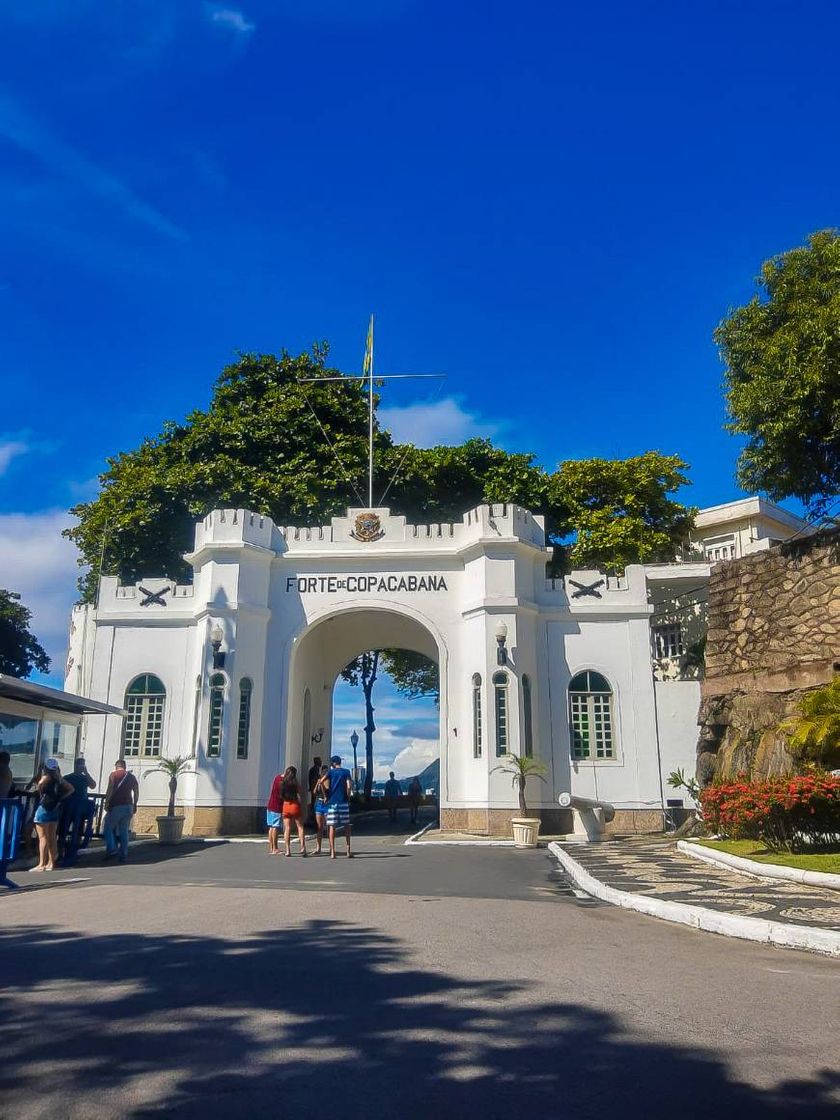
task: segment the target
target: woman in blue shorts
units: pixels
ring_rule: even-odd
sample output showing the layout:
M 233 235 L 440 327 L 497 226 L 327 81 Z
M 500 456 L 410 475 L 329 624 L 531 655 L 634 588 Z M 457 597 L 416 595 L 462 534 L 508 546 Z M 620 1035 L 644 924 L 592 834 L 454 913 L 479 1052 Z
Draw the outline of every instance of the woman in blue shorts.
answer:
M 46 872 L 54 870 L 58 858 L 57 845 L 57 832 L 61 802 L 74 793 L 73 787 L 61 777 L 57 760 L 49 757 L 44 764 L 37 785 L 38 805 L 33 818 L 39 843 L 39 863 L 32 871 Z

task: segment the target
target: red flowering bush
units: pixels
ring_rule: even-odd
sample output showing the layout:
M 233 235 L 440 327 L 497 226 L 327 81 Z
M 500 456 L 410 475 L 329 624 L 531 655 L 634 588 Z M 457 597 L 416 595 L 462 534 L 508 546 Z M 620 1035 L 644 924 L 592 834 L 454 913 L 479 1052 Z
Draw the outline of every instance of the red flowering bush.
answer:
M 762 841 L 769 850 L 803 851 L 818 847 L 840 847 L 840 778 L 816 773 L 757 782 L 744 779 L 708 786 L 699 793 L 704 820 L 710 830 L 730 839 L 751 839 Z

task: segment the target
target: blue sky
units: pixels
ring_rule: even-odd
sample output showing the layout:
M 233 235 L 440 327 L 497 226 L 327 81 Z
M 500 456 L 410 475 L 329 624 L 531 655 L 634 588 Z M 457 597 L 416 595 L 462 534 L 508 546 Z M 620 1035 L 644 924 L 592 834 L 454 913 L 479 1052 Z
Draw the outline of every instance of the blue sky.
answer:
M 237 349 L 300 349 L 328 337 L 337 365 L 358 369 L 368 314 L 376 311 L 378 368 L 445 371 L 449 377 L 433 401 L 422 383 L 390 385 L 387 402 L 395 432 L 426 442 L 488 433 L 511 449 L 533 450 L 548 467 L 567 457 L 629 455 L 653 447 L 685 456 L 695 484 L 684 498 L 702 506 L 738 496 L 732 473 L 738 445 L 722 429 L 721 371 L 710 333 L 727 308 L 748 298 L 761 260 L 838 221 L 840 166 L 836 5 L 817 2 L 755 2 L 447 3 L 418 0 L 0 0 L 0 538 L 0 584 L 21 589 L 34 608 L 36 628 L 59 660 L 74 576 L 72 551 L 58 536 L 68 505 L 91 493 L 104 459 L 208 399 L 212 379 Z

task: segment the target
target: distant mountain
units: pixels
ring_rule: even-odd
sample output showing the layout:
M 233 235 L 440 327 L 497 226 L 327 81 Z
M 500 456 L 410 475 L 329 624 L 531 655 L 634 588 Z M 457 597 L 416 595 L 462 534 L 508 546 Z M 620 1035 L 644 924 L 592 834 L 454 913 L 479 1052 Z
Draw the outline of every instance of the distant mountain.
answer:
M 431 788 L 438 789 L 440 778 L 440 760 L 436 759 L 426 767 L 418 776 L 420 783 L 424 790 Z
M 416 775 L 423 790 L 434 789 L 436 792 L 439 788 L 440 774 L 440 761 L 436 759 L 426 767 L 423 771 Z M 403 792 L 406 793 L 414 775 L 398 776 Z M 384 791 L 385 781 L 374 781 L 372 789 L 378 792 Z

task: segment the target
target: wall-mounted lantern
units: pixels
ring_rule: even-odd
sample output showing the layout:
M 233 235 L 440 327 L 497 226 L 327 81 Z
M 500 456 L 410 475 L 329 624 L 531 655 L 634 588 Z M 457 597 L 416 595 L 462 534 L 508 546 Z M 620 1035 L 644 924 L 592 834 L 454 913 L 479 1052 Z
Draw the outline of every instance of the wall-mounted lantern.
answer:
M 322 740 L 324 730 L 322 726 L 316 730 L 311 736 L 312 743 L 316 744 L 320 744 Z
M 218 622 L 213 628 L 211 632 L 211 645 L 213 652 L 213 670 L 220 670 L 224 669 L 226 653 L 221 650 L 222 643 L 224 639 L 224 632 Z
M 508 632 L 508 628 L 506 624 L 503 620 L 499 620 L 495 628 L 495 636 L 497 644 L 497 664 L 504 667 L 507 663 L 508 657 L 506 642 Z

